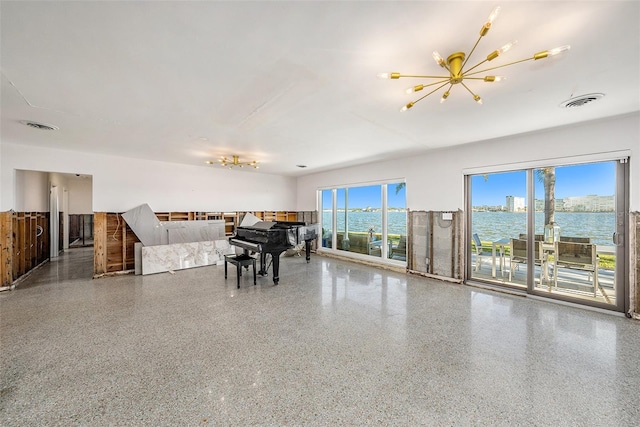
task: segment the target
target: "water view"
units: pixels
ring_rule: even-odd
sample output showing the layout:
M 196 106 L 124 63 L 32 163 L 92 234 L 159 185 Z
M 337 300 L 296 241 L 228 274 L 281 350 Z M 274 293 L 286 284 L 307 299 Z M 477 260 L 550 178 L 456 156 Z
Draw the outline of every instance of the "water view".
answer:
M 600 245 L 612 245 L 612 235 L 615 228 L 615 212 L 555 212 L 556 222 L 561 228 L 561 236 L 590 237 L 593 243 Z M 477 233 L 483 241 L 494 241 L 504 238 L 517 238 L 519 234 L 526 233 L 526 213 L 500 212 L 474 212 L 472 218 L 472 233 Z M 349 212 L 349 230 L 355 232 L 367 232 L 372 225 L 376 233 L 381 233 L 381 212 Z M 389 234 L 406 235 L 406 211 L 390 211 L 388 215 Z M 535 234 L 543 234 L 544 216 L 543 212 L 535 212 Z M 338 230 L 344 230 L 345 218 L 344 211 L 339 211 L 338 216 Z M 323 224 L 326 229 L 331 222 L 331 212 L 323 211 Z
M 367 212 L 359 211 L 354 212 L 352 210 L 349 214 L 349 231 L 354 232 L 365 232 L 369 231 L 370 227 L 373 227 L 375 233 L 381 233 L 382 215 L 380 211 Z M 405 211 L 388 211 L 388 234 L 406 235 L 406 230 L 407 216 Z M 344 230 L 345 226 L 345 211 L 338 211 L 337 226 L 337 230 Z M 331 211 L 324 210 L 323 213 L 323 227 L 326 229 L 330 227 L 331 221 Z
M 555 221 L 560 227 L 560 236 L 590 237 L 592 242 L 598 245 L 613 245 L 612 236 L 615 229 L 615 212 L 555 212 Z M 474 212 L 472 216 L 472 233 L 477 233 L 482 241 L 496 241 L 503 238 L 517 238 L 519 234 L 526 233 L 526 222 L 527 214 L 523 212 Z M 541 235 L 544 231 L 544 212 L 535 212 L 535 233 Z

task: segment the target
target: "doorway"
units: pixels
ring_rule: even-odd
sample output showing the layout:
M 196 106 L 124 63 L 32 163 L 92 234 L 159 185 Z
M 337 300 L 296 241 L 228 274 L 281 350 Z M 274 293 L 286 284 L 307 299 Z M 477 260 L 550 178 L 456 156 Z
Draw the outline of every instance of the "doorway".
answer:
M 94 219 L 93 214 L 69 214 L 69 248 L 93 246 Z

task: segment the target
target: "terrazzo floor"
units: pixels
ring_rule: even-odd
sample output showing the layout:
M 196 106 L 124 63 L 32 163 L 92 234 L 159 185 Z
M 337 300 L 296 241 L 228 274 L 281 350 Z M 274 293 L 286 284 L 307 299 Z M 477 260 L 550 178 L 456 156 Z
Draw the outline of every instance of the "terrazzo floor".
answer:
M 640 323 L 622 317 L 447 283 L 313 255 L 309 265 L 301 258 L 282 258 L 279 286 L 274 286 L 270 277 L 260 278 L 254 287 L 251 273 L 243 276 L 240 290 L 233 274 L 225 281 L 222 265 L 146 276 L 119 276 L 91 280 L 93 248 L 73 249 L 33 273 L 16 290 L 0 293 L 0 426 L 357 426 L 361 425 L 412 426 L 504 425 L 509 426 L 635 426 L 640 424 Z

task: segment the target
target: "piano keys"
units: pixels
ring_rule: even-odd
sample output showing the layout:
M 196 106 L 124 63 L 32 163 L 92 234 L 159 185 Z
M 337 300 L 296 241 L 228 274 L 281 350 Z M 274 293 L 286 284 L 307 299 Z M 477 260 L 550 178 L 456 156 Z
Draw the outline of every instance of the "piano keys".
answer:
M 239 247 L 243 248 L 246 252 L 250 251 L 260 253 L 260 267 L 259 274 L 264 276 L 267 275 L 266 255 L 270 254 L 272 258 L 273 274 L 274 285 L 279 283 L 279 257 L 284 251 L 305 242 L 306 258 L 308 263 L 310 260 L 310 247 L 311 241 L 315 240 L 318 236 L 318 224 L 312 224 L 308 225 L 303 222 L 281 221 L 269 222 L 261 221 L 251 226 L 240 226 L 236 228 L 236 235 L 229 239 L 230 244 Z

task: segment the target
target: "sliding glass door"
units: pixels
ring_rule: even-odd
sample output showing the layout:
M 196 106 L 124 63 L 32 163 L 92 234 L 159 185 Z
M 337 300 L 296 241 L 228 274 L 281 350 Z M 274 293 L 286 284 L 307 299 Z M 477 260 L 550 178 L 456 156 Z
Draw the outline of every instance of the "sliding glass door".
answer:
M 622 311 L 625 306 L 624 296 L 626 247 L 625 238 L 628 192 L 628 170 L 626 160 L 607 161 L 568 165 L 554 165 L 506 172 L 469 175 L 467 179 L 467 199 L 470 231 L 467 248 L 467 277 L 496 285 L 521 289 L 533 294 Z
M 617 161 L 539 168 L 534 170 L 534 183 L 536 202 L 535 225 L 536 234 L 542 236 L 536 243 L 539 247 L 541 268 L 535 283 L 535 290 L 542 294 L 549 293 L 559 294 L 569 297 L 615 305 L 621 294 L 616 282 L 616 265 L 619 258 L 615 240 L 619 233 L 616 222 L 617 201 L 618 197 L 616 173 Z
M 526 265 L 527 209 L 527 171 L 508 172 L 476 175 L 470 177 L 471 183 L 471 261 L 473 266 L 470 278 L 502 283 L 513 287 L 525 288 L 527 282 Z

